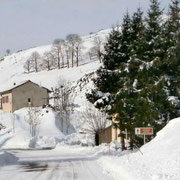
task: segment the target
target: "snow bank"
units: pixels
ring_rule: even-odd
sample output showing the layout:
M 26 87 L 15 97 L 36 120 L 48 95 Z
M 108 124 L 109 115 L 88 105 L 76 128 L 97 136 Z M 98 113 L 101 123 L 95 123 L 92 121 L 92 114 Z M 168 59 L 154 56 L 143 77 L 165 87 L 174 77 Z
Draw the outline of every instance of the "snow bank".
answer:
M 122 177 L 122 173 L 124 173 L 128 176 L 124 179 L 131 179 L 140 180 L 144 179 L 149 180 L 179 180 L 180 178 L 180 122 L 180 118 L 176 119 L 172 120 L 168 123 L 166 127 L 161 130 L 153 140 L 145 145 L 141 149 L 143 155 L 137 151 L 130 154 L 129 155 L 126 151 L 126 155 L 122 155 L 113 157 L 102 157 L 99 161 L 104 168 L 110 170 L 114 177 Z M 115 166 L 117 168 L 111 168 Z M 130 172 L 132 173 L 130 176 Z
M 0 123 L 2 123 L 6 128 L 0 131 L 0 147 L 4 149 L 19 149 L 38 148 L 42 147 L 43 148 L 51 148 L 55 147 L 56 143 L 55 137 L 56 138 L 63 137 L 64 135 L 56 126 L 56 115 L 54 111 L 52 109 L 48 108 L 40 109 L 39 124 L 37 127 L 37 136 L 36 138 L 32 138 L 30 131 L 30 127 L 28 123 L 26 122 L 27 116 L 28 108 L 24 108 L 19 110 L 12 114 L 10 113 L 5 113 L 1 112 L 0 117 Z
M 75 145 L 88 146 L 92 146 L 93 144 L 93 140 L 92 136 L 87 134 L 74 133 L 69 135 L 68 135 L 63 138 L 59 139 L 59 143 L 60 147 L 62 145 Z
M 100 155 L 100 154 L 103 155 L 113 155 L 120 154 L 122 153 L 121 148 L 121 144 L 118 142 L 111 142 L 110 144 L 104 143 L 100 145 L 95 147 L 94 150 L 95 154 Z
M 0 150 L 0 167 L 3 166 L 17 163 L 18 158 L 7 152 L 6 152 Z
M 40 136 L 36 137 L 35 137 L 30 140 L 29 146 L 30 148 L 41 149 L 54 149 L 56 146 L 56 141 L 54 137 Z
M 175 180 L 180 179 L 180 118 L 176 118 L 176 119 L 170 121 L 167 126 L 160 131 L 157 135 L 155 139 L 154 139 L 149 143 L 142 147 L 141 149 L 144 155 L 141 158 L 143 163 L 147 162 L 146 169 L 150 172 L 148 177 L 152 177 L 153 180 L 158 180 L 162 179 Z

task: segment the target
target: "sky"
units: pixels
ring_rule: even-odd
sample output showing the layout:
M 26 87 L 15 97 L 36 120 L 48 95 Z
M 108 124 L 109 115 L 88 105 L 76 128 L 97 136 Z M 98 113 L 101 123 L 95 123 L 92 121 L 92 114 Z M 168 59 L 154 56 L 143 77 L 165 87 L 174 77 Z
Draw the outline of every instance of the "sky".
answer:
M 5 54 L 6 49 L 11 49 L 12 52 L 25 49 L 32 47 L 43 45 L 51 44 L 54 39 L 61 38 L 65 38 L 68 34 L 72 33 L 76 33 L 80 35 L 86 35 L 91 32 L 95 32 L 99 30 L 104 29 L 111 28 L 113 24 L 121 24 L 123 16 L 127 11 L 133 13 L 140 5 L 144 11 L 147 11 L 149 4 L 149 0 L 0 0 L 0 58 Z M 161 7 L 167 9 L 170 0 L 161 0 Z

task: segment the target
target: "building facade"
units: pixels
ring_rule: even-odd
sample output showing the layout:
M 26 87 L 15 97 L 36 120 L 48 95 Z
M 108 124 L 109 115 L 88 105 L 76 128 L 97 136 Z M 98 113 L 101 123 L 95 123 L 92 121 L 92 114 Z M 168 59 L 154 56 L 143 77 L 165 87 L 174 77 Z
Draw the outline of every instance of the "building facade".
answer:
M 0 93 L 1 95 L 1 107 L 3 111 L 8 112 L 14 112 L 14 111 L 22 108 L 27 107 L 30 105 L 33 107 L 38 107 L 49 104 L 49 96 L 50 90 L 37 84 L 29 80 L 27 81 L 26 81 L 17 85 L 15 84 L 9 89 Z
M 119 136 L 120 134 L 120 129 L 118 128 L 116 128 L 112 125 L 106 128 L 102 131 L 101 132 L 99 135 L 99 140 L 100 144 L 103 143 L 110 143 L 114 141 L 121 142 L 121 137 Z
M 120 128 L 118 128 L 114 126 L 112 125 L 114 124 L 111 125 L 107 127 L 99 133 L 99 141 L 100 145 L 102 143 L 110 143 L 115 141 L 120 143 L 121 142 L 121 138 L 120 135 L 121 131 Z M 124 140 L 128 143 L 130 142 L 130 138 L 129 135 L 127 131 L 127 129 L 125 129 L 125 138 Z M 114 114 L 112 117 L 112 122 L 115 123 L 116 123 L 116 120 L 117 114 Z

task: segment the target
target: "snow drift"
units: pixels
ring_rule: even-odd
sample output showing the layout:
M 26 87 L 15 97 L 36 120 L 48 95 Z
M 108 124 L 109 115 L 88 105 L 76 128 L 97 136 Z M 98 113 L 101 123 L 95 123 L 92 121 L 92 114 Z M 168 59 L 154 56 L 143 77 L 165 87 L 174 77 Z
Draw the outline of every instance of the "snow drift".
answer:
M 102 157 L 99 161 L 105 169 L 109 169 L 113 175 L 115 179 L 119 177 L 124 177 L 128 180 L 144 180 L 142 179 L 151 180 L 179 180 L 180 178 L 180 122 L 180 118 L 177 118 L 170 121 L 157 135 L 154 139 L 145 145 L 141 149 L 143 156 L 139 151 L 133 152 L 129 154 L 126 151 L 124 156 L 121 152 L 117 157 Z M 121 175 L 124 174 L 124 176 Z
M 0 148 L 7 149 L 14 149 L 19 148 L 23 149 L 32 148 L 53 148 L 56 146 L 56 142 L 55 138 L 63 137 L 64 135 L 56 126 L 56 115 L 54 111 L 52 109 L 48 108 L 40 109 L 39 125 L 37 127 L 37 137 L 33 139 L 30 133 L 30 127 L 26 120 L 28 108 L 24 108 L 19 110 L 12 114 L 10 113 L 5 113 L 1 112 L 0 117 L 0 123 L 2 123 L 6 128 L 0 131 Z
M 10 165 L 15 164 L 16 164 L 18 160 L 18 158 L 11 154 L 7 152 L 1 151 L 0 152 L 0 168 L 2 166 L 9 165 L 12 164 Z

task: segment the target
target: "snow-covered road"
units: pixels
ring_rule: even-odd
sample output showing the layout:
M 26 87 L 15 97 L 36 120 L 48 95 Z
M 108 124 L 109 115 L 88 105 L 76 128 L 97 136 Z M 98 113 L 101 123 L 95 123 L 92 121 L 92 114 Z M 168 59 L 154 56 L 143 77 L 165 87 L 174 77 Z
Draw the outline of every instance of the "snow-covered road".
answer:
M 1 167 L 0 168 L 0 180 L 57 180 L 74 180 L 72 179 L 81 180 L 109 180 L 114 179 L 107 173 L 109 172 L 103 171 L 101 167 L 97 162 L 96 158 L 90 153 L 87 155 L 84 154 L 82 149 L 77 151 L 73 150 L 73 151 L 66 149 L 59 151 L 49 151 L 51 150 L 45 151 L 8 151 L 12 154 L 19 158 L 19 159 L 17 164 Z

